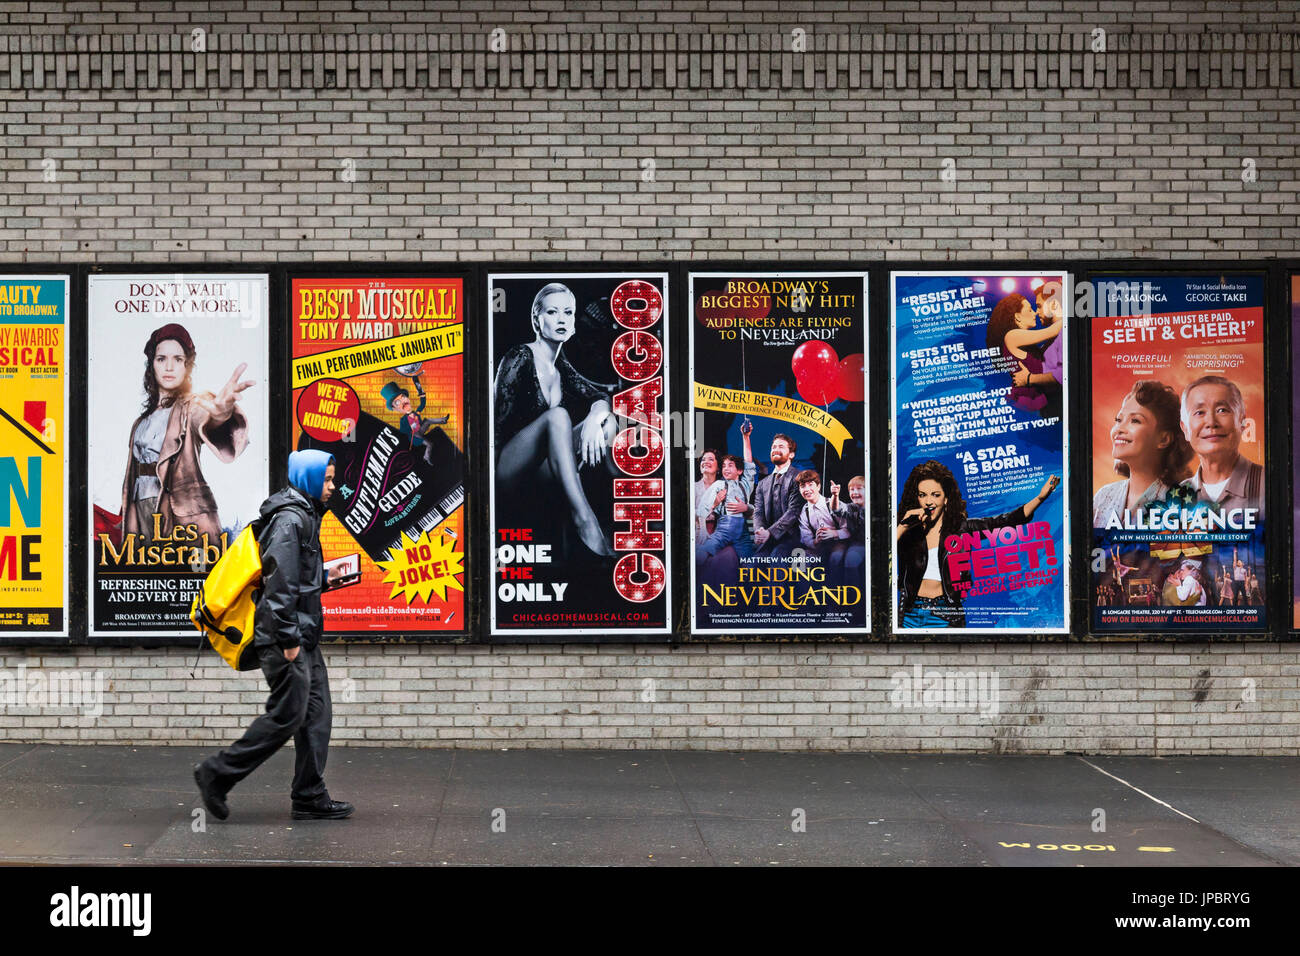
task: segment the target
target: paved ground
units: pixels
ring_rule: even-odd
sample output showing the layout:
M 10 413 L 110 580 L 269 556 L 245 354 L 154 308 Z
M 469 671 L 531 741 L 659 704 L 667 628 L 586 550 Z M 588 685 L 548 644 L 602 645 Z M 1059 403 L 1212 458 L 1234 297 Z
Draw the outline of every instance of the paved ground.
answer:
M 294 822 L 287 815 L 292 753 L 284 750 L 232 793 L 229 821 L 196 820 L 197 797 L 190 769 L 208 749 L 0 745 L 0 863 L 98 863 L 289 862 L 451 864 L 808 864 L 1262 866 L 1300 863 L 1300 758 L 1179 758 L 722 753 L 707 752 L 459 751 L 336 747 L 327 777 L 333 795 L 357 804 L 356 816 L 345 822 Z

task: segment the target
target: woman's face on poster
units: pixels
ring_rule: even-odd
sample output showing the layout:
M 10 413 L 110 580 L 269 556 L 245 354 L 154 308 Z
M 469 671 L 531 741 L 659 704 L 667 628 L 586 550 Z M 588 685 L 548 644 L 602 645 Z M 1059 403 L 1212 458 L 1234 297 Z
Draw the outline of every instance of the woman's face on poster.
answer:
M 1130 394 L 1124 399 L 1110 432 L 1112 443 L 1112 457 L 1127 464 L 1149 463 L 1154 467 L 1162 449 L 1169 444 L 1170 436 L 1157 429 L 1154 415 Z
M 186 374 L 184 349 L 176 340 L 164 340 L 156 345 L 153 361 L 153 372 L 161 390 L 174 391 L 183 383 Z
M 936 517 L 942 514 L 946 499 L 942 486 L 936 481 L 927 479 L 920 482 L 918 486 L 918 492 L 919 506 L 927 511 L 931 517 Z
M 1022 329 L 1030 329 L 1035 327 L 1037 323 L 1036 314 L 1031 303 L 1028 299 L 1024 299 L 1020 310 L 1016 313 L 1015 320 L 1017 328 Z
M 711 452 L 705 452 L 701 458 L 700 463 L 701 476 L 708 475 L 716 476 L 718 471 L 718 463 L 715 455 Z
M 537 319 L 537 331 L 541 338 L 551 341 L 566 342 L 574 333 L 575 325 L 576 299 L 571 293 L 556 292 L 543 297 Z

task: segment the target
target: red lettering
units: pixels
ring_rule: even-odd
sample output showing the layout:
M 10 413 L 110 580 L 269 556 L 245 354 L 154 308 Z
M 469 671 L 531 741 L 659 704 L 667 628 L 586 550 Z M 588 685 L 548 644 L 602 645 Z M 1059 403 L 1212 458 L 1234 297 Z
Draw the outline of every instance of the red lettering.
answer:
M 620 503 L 614 504 L 613 517 L 616 522 L 628 521 L 631 529 L 624 531 L 616 530 L 614 534 L 614 550 L 619 551 L 652 550 L 656 551 L 664 549 L 664 533 L 660 531 L 651 531 L 648 527 L 649 521 L 662 521 L 664 517 L 664 506 L 662 502 L 648 503 Z
M 0 547 L 0 574 L 10 581 L 16 579 L 18 572 L 17 549 L 17 538 L 13 536 L 5 536 Z
M 658 432 L 646 426 L 631 426 L 616 435 L 610 451 L 616 464 L 626 475 L 643 476 L 651 474 L 659 468 L 663 462 L 665 453 L 662 439 Z M 631 449 L 635 447 L 644 447 L 646 451 L 645 455 L 633 455 Z
M 659 289 L 651 284 L 642 280 L 629 280 L 619 285 L 610 296 L 611 312 L 619 325 L 629 329 L 646 329 L 654 325 L 658 321 L 663 309 L 663 300 Z
M 650 381 L 635 385 L 615 395 L 613 401 L 613 412 L 619 417 L 646 424 L 657 430 L 662 430 L 663 426 L 662 417 L 657 410 L 657 403 L 663 392 L 663 377 L 657 377 Z
M 655 599 L 664 589 L 666 582 L 666 573 L 662 561 L 654 554 L 643 552 L 635 552 L 624 555 L 616 564 L 614 570 L 614 585 L 619 594 L 627 600 L 637 603 L 643 603 Z
M 614 368 L 622 378 L 636 382 L 646 379 L 658 372 L 662 365 L 663 357 L 662 346 L 654 335 L 641 331 L 630 331 L 622 334 L 615 341 L 611 349 L 611 361 Z

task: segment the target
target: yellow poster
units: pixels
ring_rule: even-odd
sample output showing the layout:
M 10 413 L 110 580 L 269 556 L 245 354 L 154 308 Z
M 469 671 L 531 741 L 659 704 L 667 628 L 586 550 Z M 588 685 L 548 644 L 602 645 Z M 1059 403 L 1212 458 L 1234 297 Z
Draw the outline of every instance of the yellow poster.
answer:
M 66 389 L 68 276 L 38 275 L 34 276 L 0 276 L 0 635 L 34 633 L 67 634 L 67 579 L 65 563 L 67 535 Z

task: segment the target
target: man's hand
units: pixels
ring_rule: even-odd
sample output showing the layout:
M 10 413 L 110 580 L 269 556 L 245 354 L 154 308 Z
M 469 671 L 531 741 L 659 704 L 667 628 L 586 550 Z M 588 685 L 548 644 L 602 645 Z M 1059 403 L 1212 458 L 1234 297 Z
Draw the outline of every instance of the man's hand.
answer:
M 814 536 L 816 542 L 821 543 L 830 540 L 835 539 L 837 535 L 835 530 L 826 526 L 819 527 Z
M 755 543 L 760 546 L 764 545 L 768 540 L 770 536 L 770 532 L 765 528 L 755 529 L 754 536 Z
M 749 510 L 749 505 L 743 501 L 733 499 L 726 502 L 726 510 L 729 515 L 746 514 Z
M 284 649 L 283 653 L 286 660 L 292 662 L 298 658 L 301 648 L 302 647 L 298 646 L 296 647 Z

